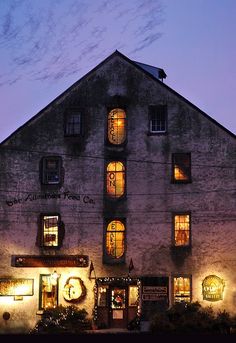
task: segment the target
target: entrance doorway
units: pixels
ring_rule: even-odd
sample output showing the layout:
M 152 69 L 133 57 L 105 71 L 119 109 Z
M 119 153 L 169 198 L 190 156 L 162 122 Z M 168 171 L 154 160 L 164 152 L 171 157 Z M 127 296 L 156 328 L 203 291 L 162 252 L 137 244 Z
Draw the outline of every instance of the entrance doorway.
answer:
M 110 308 L 109 313 L 110 311 L 110 327 L 119 328 L 123 328 L 127 327 L 127 288 L 110 287 L 110 302 L 109 306 Z
M 98 328 L 127 328 L 130 322 L 134 320 L 137 315 L 139 302 L 139 288 L 137 279 L 125 278 L 99 278 L 96 283 L 96 301 L 95 303 L 97 316 L 96 317 L 96 321 Z

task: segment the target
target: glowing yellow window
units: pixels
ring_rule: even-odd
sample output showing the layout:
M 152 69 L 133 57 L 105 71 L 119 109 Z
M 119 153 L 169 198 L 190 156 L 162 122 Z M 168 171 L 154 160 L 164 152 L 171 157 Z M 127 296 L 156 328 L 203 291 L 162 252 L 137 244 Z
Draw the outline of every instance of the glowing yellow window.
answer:
M 179 215 L 174 215 L 174 237 L 175 241 L 174 242 L 175 246 L 185 246 L 190 244 L 190 215 L 188 214 L 183 214 Z
M 109 223 L 107 227 L 106 236 L 106 248 L 107 254 L 111 256 L 113 258 L 119 258 L 123 256 L 124 252 L 124 245 L 125 227 L 124 225 L 121 221 L 115 220 Z
M 107 174 L 106 178 L 107 188 L 107 194 L 112 197 L 118 198 L 122 196 L 124 194 L 125 188 L 125 170 L 124 166 L 122 162 L 110 162 L 107 167 Z
M 190 302 L 191 300 L 191 282 L 190 277 L 174 277 L 174 302 Z
M 54 279 L 49 273 L 48 275 L 40 275 L 40 309 L 55 308 L 58 304 L 58 279 Z
M 173 181 L 178 182 L 190 182 L 191 180 L 191 161 L 190 163 L 191 158 L 189 153 L 176 153 L 172 155 L 173 177 Z
M 116 108 L 109 112 L 108 117 L 108 139 L 110 143 L 117 145 L 123 144 L 126 138 L 126 115 L 125 111 L 119 108 Z
M 49 216 L 44 215 L 46 216 L 43 216 L 43 246 L 45 246 L 49 247 L 54 246 L 54 247 L 58 246 L 58 228 L 59 216 L 55 215 Z

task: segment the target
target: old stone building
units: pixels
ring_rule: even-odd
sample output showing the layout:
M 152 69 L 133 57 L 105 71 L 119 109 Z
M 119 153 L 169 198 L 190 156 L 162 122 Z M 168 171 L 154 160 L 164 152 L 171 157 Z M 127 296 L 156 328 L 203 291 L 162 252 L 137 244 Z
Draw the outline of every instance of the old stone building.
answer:
M 203 305 L 236 313 L 236 220 L 235 201 L 235 135 L 222 126 L 163 82 L 166 76 L 164 70 L 131 60 L 119 52 L 115 52 L 68 89 L 0 144 L 0 191 L 1 195 L 0 222 L 1 241 L 0 288 L 0 333 L 26 332 L 33 327 L 45 308 L 73 304 L 86 309 L 98 327 L 126 327 L 135 316 L 140 314 L 144 328 L 154 313 L 181 301 L 198 301 Z

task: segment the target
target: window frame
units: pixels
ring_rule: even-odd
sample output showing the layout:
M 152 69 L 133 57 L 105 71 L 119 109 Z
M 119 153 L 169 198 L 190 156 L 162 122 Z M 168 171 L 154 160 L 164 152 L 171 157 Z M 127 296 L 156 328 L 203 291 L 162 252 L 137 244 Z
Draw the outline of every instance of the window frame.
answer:
M 178 152 L 176 153 L 172 153 L 171 170 L 171 182 L 175 184 L 184 184 L 191 183 L 192 181 L 192 171 L 191 156 L 191 152 Z M 179 156 L 179 157 L 182 156 L 182 157 L 186 156 L 187 159 L 189 164 L 186 171 L 187 179 L 176 179 L 175 176 L 175 166 L 176 162 L 175 158 Z
M 57 186 L 62 184 L 62 160 L 61 156 L 57 156 L 55 155 L 53 156 L 43 156 L 41 160 L 41 183 L 42 185 L 51 186 Z M 55 170 L 56 173 L 57 171 L 58 178 L 58 182 L 51 182 L 47 181 L 48 179 L 49 168 L 47 168 L 47 162 L 50 161 L 56 161 L 58 164 L 58 166 Z
M 64 137 L 79 137 L 83 136 L 83 117 L 84 109 L 80 107 L 76 108 L 78 107 L 73 108 L 74 107 L 67 109 L 67 110 L 64 116 Z M 80 118 L 79 128 L 80 127 L 79 133 L 69 133 L 67 129 L 68 121 L 70 117 L 72 117 L 73 114 L 79 114 Z M 74 128 L 74 126 L 72 127 Z M 74 129 L 72 130 L 74 131 Z
M 192 227 L 191 212 L 189 211 L 183 211 L 179 212 L 173 212 L 172 215 L 172 246 L 177 249 L 190 248 L 192 244 L 191 245 L 192 239 Z M 180 216 L 187 215 L 189 216 L 189 243 L 184 245 L 176 245 L 175 234 L 175 216 Z
M 159 104 L 157 105 L 149 105 L 148 110 L 148 134 L 151 135 L 164 135 L 168 133 L 168 109 L 166 104 Z M 152 115 L 157 114 L 158 114 L 159 109 L 161 111 L 160 115 L 164 115 L 165 129 L 166 130 L 153 130 L 152 127 L 152 121 L 153 123 Z M 161 119 L 160 122 L 161 124 Z
M 172 304 L 181 303 L 183 302 L 177 302 L 176 303 L 175 298 L 174 279 L 177 278 L 188 278 L 190 282 L 190 293 L 189 298 L 190 298 L 189 302 L 186 303 L 191 303 L 192 301 L 192 275 L 190 274 L 173 274 L 171 279 L 172 287 Z M 186 301 L 182 301 L 184 302 Z
M 123 159 L 108 159 L 110 160 L 106 160 L 105 166 L 105 170 L 104 175 L 105 175 L 104 186 L 104 190 L 105 198 L 111 201 L 117 201 L 126 197 L 127 177 L 126 166 L 126 161 Z M 108 177 L 108 173 L 107 169 L 110 163 L 114 162 L 121 162 L 124 168 L 124 190 L 123 194 L 117 197 L 117 196 L 110 195 L 108 192 L 107 182 Z
M 125 263 L 127 246 L 126 238 L 127 240 L 127 235 L 126 218 L 122 217 L 113 217 L 111 218 L 106 218 L 104 219 L 103 240 L 103 263 L 106 264 L 116 265 L 117 264 L 121 264 Z M 117 258 L 113 257 L 107 253 L 107 245 L 106 247 L 107 241 L 107 231 L 108 225 L 113 221 L 120 221 L 124 226 L 124 232 L 123 230 L 124 236 L 124 250 L 123 255 Z

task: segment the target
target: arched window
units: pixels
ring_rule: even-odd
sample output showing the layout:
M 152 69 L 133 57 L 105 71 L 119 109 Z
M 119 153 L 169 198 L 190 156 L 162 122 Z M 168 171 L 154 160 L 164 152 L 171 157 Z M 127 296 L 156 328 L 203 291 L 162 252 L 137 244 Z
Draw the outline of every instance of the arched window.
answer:
M 114 108 L 116 109 L 111 110 L 108 115 L 108 139 L 111 144 L 118 145 L 123 144 L 126 138 L 126 114 L 124 110 L 119 108 Z
M 123 223 L 121 221 L 117 220 L 112 220 L 114 221 L 109 222 L 106 232 L 106 251 L 109 256 L 117 259 L 122 257 L 124 253 L 124 245 L 125 227 Z
M 113 161 L 108 164 L 106 174 L 107 195 L 111 197 L 118 198 L 122 196 L 124 194 L 125 190 L 125 168 L 122 162 L 118 161 Z

